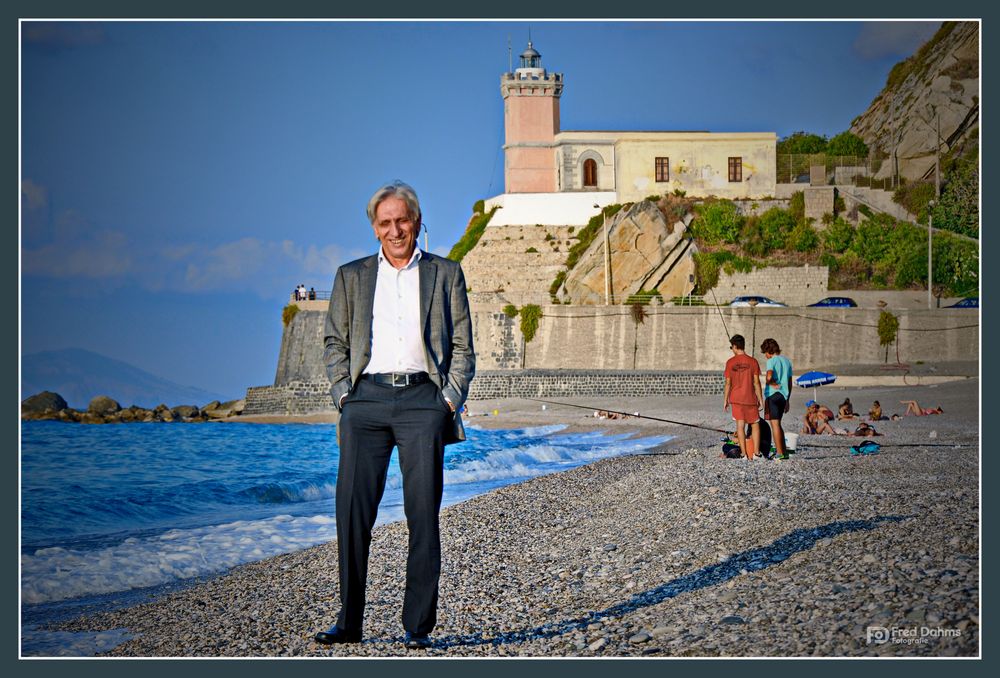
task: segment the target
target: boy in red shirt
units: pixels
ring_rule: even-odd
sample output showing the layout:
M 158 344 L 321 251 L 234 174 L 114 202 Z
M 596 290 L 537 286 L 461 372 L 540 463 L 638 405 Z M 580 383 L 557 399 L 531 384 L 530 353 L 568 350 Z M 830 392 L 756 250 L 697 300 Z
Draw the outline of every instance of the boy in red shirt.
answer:
M 760 441 L 759 410 L 763 408 L 764 401 L 759 378 L 761 373 L 759 363 L 752 357 L 745 353 L 745 338 L 738 334 L 731 338 L 730 348 L 735 355 L 727 361 L 725 368 L 724 411 L 732 405 L 732 415 L 737 424 L 737 438 L 744 455 L 749 461 L 754 457 L 747 452 L 745 428 L 747 423 L 751 423 L 751 436 L 754 451 L 759 451 Z

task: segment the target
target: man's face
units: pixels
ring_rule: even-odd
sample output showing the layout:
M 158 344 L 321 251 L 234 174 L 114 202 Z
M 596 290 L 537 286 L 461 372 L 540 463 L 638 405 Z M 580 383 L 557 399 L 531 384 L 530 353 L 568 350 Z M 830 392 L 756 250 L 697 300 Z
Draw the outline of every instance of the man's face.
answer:
M 381 201 L 375 210 L 375 220 L 373 227 L 376 236 L 381 243 L 385 255 L 394 266 L 400 267 L 408 263 L 415 249 L 419 230 L 419 224 L 409 213 L 405 201 L 400 198 L 392 196 Z

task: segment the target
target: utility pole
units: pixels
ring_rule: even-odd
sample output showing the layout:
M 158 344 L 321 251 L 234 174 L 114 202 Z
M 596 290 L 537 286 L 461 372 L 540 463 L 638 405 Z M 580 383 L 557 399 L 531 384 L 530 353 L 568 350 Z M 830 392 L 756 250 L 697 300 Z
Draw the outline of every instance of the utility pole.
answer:
M 927 298 L 928 310 L 932 309 L 932 242 L 933 220 L 933 209 L 936 201 L 932 200 L 928 202 L 929 211 L 928 218 L 928 271 Z
M 937 112 L 936 117 L 937 137 L 935 159 L 935 200 L 940 200 L 940 148 L 941 144 L 940 123 L 940 114 Z
M 896 95 L 894 91 L 890 108 L 890 123 L 892 150 L 891 163 L 892 161 L 892 186 L 894 190 L 896 187 L 896 138 L 895 115 Z

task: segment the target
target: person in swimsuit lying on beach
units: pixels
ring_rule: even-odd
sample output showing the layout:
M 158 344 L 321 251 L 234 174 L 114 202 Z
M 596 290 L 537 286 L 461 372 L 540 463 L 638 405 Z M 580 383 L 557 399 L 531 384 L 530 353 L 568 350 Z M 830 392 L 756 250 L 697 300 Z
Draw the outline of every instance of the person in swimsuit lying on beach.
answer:
M 862 422 L 860 422 L 854 432 L 847 434 L 854 437 L 870 437 L 881 436 L 882 434 L 877 432 L 875 428 L 869 424 Z
M 906 405 L 907 409 L 903 416 L 908 415 L 923 416 L 943 413 L 943 409 L 941 407 L 933 408 L 921 408 L 915 400 L 904 400 L 899 403 Z

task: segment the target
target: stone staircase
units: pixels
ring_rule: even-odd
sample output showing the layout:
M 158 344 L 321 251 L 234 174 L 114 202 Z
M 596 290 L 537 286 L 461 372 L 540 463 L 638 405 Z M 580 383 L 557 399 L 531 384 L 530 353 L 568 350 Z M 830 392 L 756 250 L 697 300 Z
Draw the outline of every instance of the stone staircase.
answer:
M 577 242 L 573 235 L 583 227 L 530 225 L 507 225 L 503 226 L 488 226 L 477 245 L 466 255 L 462 262 L 471 303 L 509 303 L 519 306 L 530 303 L 539 304 L 550 304 L 549 287 L 566 260 L 570 247 Z

